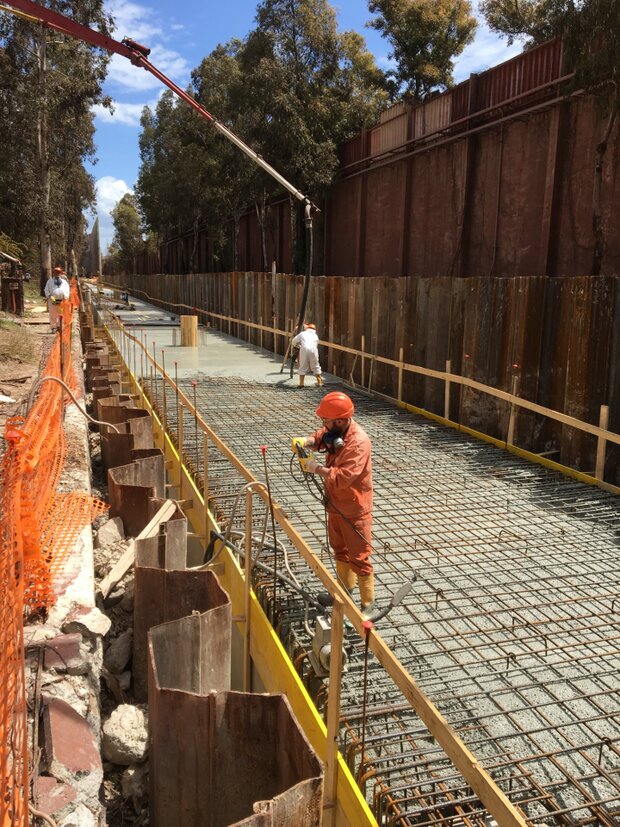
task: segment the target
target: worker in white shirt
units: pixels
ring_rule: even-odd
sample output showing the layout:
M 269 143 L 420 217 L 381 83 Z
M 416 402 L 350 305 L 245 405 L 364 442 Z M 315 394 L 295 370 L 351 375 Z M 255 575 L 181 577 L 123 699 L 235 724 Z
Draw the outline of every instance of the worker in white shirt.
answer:
M 55 267 L 53 271 L 53 275 L 49 278 L 45 286 L 44 293 L 48 303 L 48 308 L 51 332 L 56 332 L 59 325 L 59 319 L 62 314 L 62 303 L 70 298 L 70 289 L 69 284 L 60 267 Z
M 319 340 L 316 330 L 316 325 L 312 323 L 307 323 L 303 325 L 303 330 L 294 337 L 292 341 L 293 347 L 299 348 L 299 387 L 303 387 L 306 374 L 315 374 L 317 385 L 321 386 L 324 384 L 323 380 L 321 367 L 319 362 L 318 345 Z

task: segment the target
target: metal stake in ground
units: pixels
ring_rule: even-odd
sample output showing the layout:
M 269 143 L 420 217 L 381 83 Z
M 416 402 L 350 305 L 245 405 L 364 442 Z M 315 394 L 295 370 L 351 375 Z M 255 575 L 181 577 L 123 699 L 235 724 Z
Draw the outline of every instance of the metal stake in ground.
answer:
M 271 495 L 267 461 L 266 456 L 268 446 L 264 445 L 260 447 L 263 459 L 269 506 L 272 527 L 274 556 L 273 579 L 273 622 L 275 626 L 276 592 L 278 579 L 277 576 L 277 544 L 275 520 L 272 499 Z
M 197 406 L 197 391 L 196 393 L 197 380 L 192 380 L 193 392 L 194 417 L 195 427 L 195 460 L 194 473 L 197 474 L 198 472 L 198 429 Z
M 365 747 L 366 727 L 367 692 L 368 678 L 369 643 L 373 625 L 372 621 L 366 620 L 363 624 L 365 644 L 364 651 L 364 667 L 363 688 L 362 711 L 362 734 L 361 743 L 360 764 L 358 769 L 357 780 L 359 786 L 363 772 Z

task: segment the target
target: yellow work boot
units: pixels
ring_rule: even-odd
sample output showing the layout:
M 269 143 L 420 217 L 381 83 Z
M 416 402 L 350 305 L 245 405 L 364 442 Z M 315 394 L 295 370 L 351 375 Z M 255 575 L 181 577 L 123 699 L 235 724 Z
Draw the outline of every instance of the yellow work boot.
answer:
M 316 377 L 316 381 L 318 386 L 322 386 L 324 385 L 324 381 L 322 377 L 322 375 L 318 374 Z
M 301 375 L 299 377 L 299 387 L 304 387 L 305 376 Z
M 339 580 L 341 583 L 348 591 L 351 594 L 355 588 L 357 579 L 356 574 L 352 571 L 347 563 L 336 559 L 336 568 Z
M 374 590 L 374 574 L 372 573 L 364 576 L 359 576 L 359 584 L 362 615 L 367 619 L 375 609 Z

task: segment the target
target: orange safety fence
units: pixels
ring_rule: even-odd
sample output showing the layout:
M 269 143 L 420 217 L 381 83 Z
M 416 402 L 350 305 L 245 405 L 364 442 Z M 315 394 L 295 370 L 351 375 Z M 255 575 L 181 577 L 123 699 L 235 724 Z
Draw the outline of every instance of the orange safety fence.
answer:
M 58 484 L 63 470 L 66 448 L 63 426 L 65 404 L 71 401 L 61 386 L 54 380 L 41 383 L 35 402 L 25 416 L 8 419 L 5 428 L 5 449 L 0 468 L 0 827 L 25 827 L 28 823 L 28 760 L 23 626 L 24 616 L 42 612 L 51 607 L 71 576 L 71 552 L 76 546 L 80 532 L 107 509 L 107 505 L 83 492 L 58 492 Z M 77 397 L 78 388 L 71 362 L 71 334 L 73 309 L 77 300 L 77 293 L 73 284 L 71 300 L 63 305 L 61 334 L 56 336 L 42 376 L 53 376 L 63 380 Z

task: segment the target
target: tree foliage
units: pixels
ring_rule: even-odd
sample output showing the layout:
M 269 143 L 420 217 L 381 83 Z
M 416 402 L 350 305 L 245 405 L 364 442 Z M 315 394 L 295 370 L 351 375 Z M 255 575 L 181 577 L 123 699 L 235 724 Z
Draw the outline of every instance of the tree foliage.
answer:
M 115 269 L 127 272 L 135 272 L 136 258 L 144 246 L 141 229 L 141 221 L 134 195 L 130 193 L 126 193 L 111 211 L 111 215 L 115 231 L 109 255 L 113 259 Z
M 100 51 L 75 40 L 6 13 L 0 13 L 0 109 L 4 126 L 0 132 L 0 224 L 11 236 L 27 244 L 30 267 L 34 265 L 36 251 L 43 238 L 47 238 L 55 261 L 74 262 L 75 247 L 81 242 L 84 230 L 83 209 L 95 201 L 94 181 L 84 170 L 84 160 L 93 158 L 95 149 L 92 104 L 103 101 L 102 88 L 108 58 Z M 83 24 L 108 34 L 111 21 L 105 14 L 102 0 L 62 0 L 54 4 L 55 10 Z
M 192 73 L 192 92 L 203 105 L 299 189 L 318 201 L 333 179 L 338 164 L 337 147 L 365 126 L 372 124 L 387 100 L 384 80 L 359 34 L 338 32 L 335 13 L 326 0 L 267 0 L 258 7 L 255 28 L 243 41 L 235 40 L 217 47 Z M 158 233 L 187 232 L 206 221 L 217 259 L 213 266 L 236 267 L 236 238 L 242 209 L 255 205 L 264 234 L 268 231 L 268 201 L 279 188 L 271 178 L 186 107 L 164 96 L 154 112 L 144 111 L 140 141 L 141 167 L 136 192 L 148 226 Z
M 442 90 L 452 85 L 454 60 L 473 39 L 477 25 L 469 0 L 369 0 L 369 11 L 376 16 L 368 24 L 386 38 L 391 47 L 390 57 L 395 63 L 395 68 L 387 73 L 390 80 L 390 91 L 393 99 L 401 96 L 415 100 L 421 100 L 433 91 Z
M 567 16 L 574 7 L 573 1 L 557 0 L 480 0 L 479 7 L 491 30 L 507 37 L 509 45 L 517 39 L 523 40 L 526 46 L 533 46 L 563 34 Z

